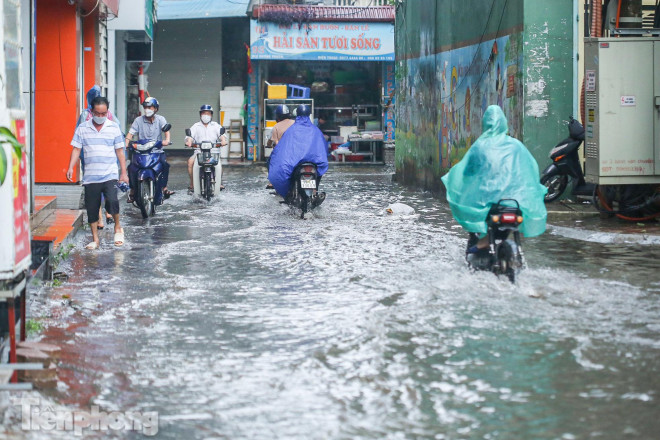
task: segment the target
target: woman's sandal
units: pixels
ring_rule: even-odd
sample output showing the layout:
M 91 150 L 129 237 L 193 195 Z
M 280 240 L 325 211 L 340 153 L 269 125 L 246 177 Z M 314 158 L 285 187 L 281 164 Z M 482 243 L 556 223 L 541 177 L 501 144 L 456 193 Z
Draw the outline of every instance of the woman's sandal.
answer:
M 99 248 L 99 244 L 97 242 L 93 241 L 87 245 L 86 244 L 85 249 L 91 250 L 95 250 Z
M 120 231 L 121 232 L 115 232 L 114 237 L 114 242 L 115 246 L 120 247 L 124 245 L 124 240 L 125 240 L 123 227 Z
M 170 196 L 176 193 L 174 192 L 176 191 L 170 191 L 169 189 L 165 189 L 164 188 L 163 193 L 165 199 L 169 199 Z

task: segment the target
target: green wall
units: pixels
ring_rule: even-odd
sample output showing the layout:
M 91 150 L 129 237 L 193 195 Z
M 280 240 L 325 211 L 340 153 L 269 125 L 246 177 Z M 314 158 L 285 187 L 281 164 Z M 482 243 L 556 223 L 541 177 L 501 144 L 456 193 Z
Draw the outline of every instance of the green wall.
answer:
M 568 135 L 566 122 L 573 112 L 574 91 L 573 86 L 574 79 L 573 26 L 576 17 L 573 17 L 573 0 L 554 0 L 550 2 L 538 0 L 525 0 L 524 16 L 525 26 L 524 74 L 526 86 L 525 91 L 525 107 L 523 125 L 523 142 L 535 157 L 541 170 L 550 162 L 548 155 L 550 149 Z
M 489 104 L 499 104 L 509 119 L 510 134 L 527 144 L 542 168 L 546 165 L 548 151 L 566 133 L 563 123 L 571 113 L 573 106 L 573 72 L 572 55 L 573 43 L 572 0 L 555 0 L 551 3 L 540 0 L 417 0 L 403 2 L 397 7 L 396 38 L 397 59 L 396 154 L 397 175 L 401 181 L 416 184 L 426 189 L 441 190 L 440 177 L 461 158 L 481 133 L 481 116 Z

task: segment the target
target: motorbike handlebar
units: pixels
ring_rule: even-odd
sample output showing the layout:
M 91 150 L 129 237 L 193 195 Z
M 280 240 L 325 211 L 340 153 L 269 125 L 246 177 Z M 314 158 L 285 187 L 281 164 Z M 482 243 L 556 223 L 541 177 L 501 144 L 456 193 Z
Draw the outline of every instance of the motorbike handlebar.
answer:
M 201 143 L 192 143 L 190 146 L 186 145 L 185 146 L 189 148 L 199 148 L 201 147 Z M 211 142 L 212 146 L 215 148 L 219 148 L 222 146 L 223 146 L 220 142 L 216 142 L 216 143 Z

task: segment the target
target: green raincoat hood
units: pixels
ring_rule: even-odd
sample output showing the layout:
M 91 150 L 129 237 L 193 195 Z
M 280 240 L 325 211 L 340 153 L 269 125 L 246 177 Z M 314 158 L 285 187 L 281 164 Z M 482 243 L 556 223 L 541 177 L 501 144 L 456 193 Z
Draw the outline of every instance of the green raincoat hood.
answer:
M 447 191 L 447 198 L 454 217 L 468 232 L 483 233 L 487 232 L 486 218 L 491 206 L 502 199 L 516 199 L 520 205 L 524 218 L 521 228 L 524 235 L 528 237 L 539 235 L 545 231 L 547 214 L 544 202 L 544 196 L 547 190 L 539 181 L 538 165 L 533 157 L 522 143 L 506 134 L 508 130 L 507 120 L 501 108 L 494 105 L 487 108 L 482 121 L 483 132 L 464 156 L 442 179 Z

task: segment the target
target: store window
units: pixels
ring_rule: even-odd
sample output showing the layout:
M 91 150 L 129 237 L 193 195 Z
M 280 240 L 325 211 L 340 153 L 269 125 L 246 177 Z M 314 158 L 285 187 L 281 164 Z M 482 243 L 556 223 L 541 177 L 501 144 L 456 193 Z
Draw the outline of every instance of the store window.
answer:
M 20 19 L 20 5 L 19 0 L 4 0 L 4 44 L 5 66 L 5 84 L 7 107 L 11 109 L 18 109 L 22 108 L 21 96 L 20 71 L 19 72 L 21 51 L 19 19 Z
M 321 118 L 320 127 L 324 133 L 330 136 L 339 134 L 341 126 L 356 126 L 360 129 L 381 130 L 380 98 L 381 90 L 381 76 L 382 64 L 378 62 L 339 62 L 317 61 L 271 61 L 268 67 L 268 82 L 275 84 L 293 84 L 310 88 L 310 96 L 314 101 L 315 119 Z

